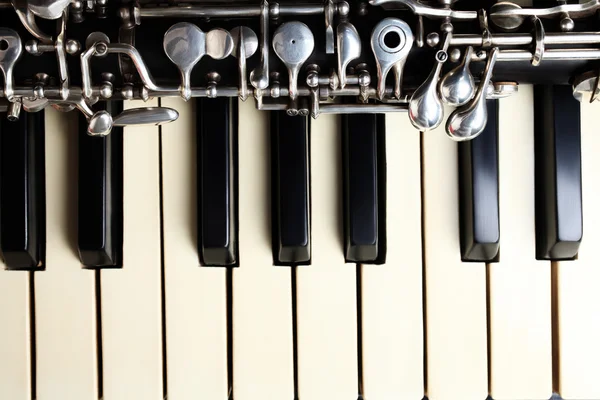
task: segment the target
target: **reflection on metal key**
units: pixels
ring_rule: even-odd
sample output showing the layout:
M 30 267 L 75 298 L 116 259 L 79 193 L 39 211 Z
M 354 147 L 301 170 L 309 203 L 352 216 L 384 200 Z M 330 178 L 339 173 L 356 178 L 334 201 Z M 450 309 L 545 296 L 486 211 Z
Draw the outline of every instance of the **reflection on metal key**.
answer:
M 239 96 L 242 101 L 246 100 L 248 96 L 247 71 L 246 59 L 252 56 L 258 50 L 258 40 L 257 36 L 253 30 L 245 26 L 239 26 L 241 27 L 236 27 L 231 30 L 231 35 L 233 38 L 234 49 L 233 54 L 238 60 L 239 77 L 240 91 Z
M 414 37 L 412 31 L 407 23 L 399 19 L 393 18 L 386 18 L 378 23 L 373 30 L 371 37 L 371 47 L 377 63 L 378 83 L 377 91 L 379 99 L 383 99 L 385 92 L 385 86 L 387 75 L 393 67 L 396 74 L 396 96 L 400 96 L 399 89 L 401 86 L 403 68 L 414 41 Z
M 3 72 L 5 84 L 4 85 L 4 94 L 7 99 L 12 102 L 14 99 L 14 81 L 13 70 L 15 65 L 22 53 L 22 45 L 20 37 L 14 30 L 6 28 L 0 28 L 0 68 Z
M 191 96 L 191 87 L 190 78 L 191 72 L 196 64 L 206 53 L 206 34 L 195 25 L 190 23 L 185 22 L 173 25 L 166 33 L 164 37 L 163 44 L 164 50 L 169 59 L 179 68 L 182 81 L 180 89 L 181 97 L 187 101 Z
M 294 101 L 297 97 L 297 82 L 300 69 L 313 52 L 314 48 L 314 37 L 308 26 L 303 23 L 296 21 L 283 23 L 276 31 L 273 38 L 273 47 L 275 52 L 288 69 L 289 77 L 289 98 Z
M 338 25 L 337 30 L 338 65 L 338 73 L 341 88 L 345 88 L 347 79 L 346 76 L 346 68 L 350 62 L 360 57 L 361 53 L 361 41 L 358 32 L 354 26 L 347 22 L 343 22 Z
M 227 30 L 220 28 L 216 28 L 206 33 L 206 54 L 212 58 L 218 60 L 226 58 L 232 53 L 234 45 L 233 40 L 231 34 Z
M 40 17 L 40 18 L 52 20 L 57 19 L 61 17 L 64 11 L 70 4 L 72 0 L 27 0 L 29 10 L 34 14 Z

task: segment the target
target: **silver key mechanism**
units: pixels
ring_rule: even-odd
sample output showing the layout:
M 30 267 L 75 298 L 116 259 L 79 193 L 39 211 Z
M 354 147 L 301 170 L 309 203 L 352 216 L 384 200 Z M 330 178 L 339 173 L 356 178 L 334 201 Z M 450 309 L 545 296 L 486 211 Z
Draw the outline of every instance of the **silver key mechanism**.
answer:
M 337 46 L 338 52 L 337 56 L 338 60 L 338 75 L 340 82 L 340 86 L 343 90 L 347 82 L 346 73 L 346 68 L 350 62 L 360 57 L 361 53 L 361 41 L 357 30 L 351 23 L 343 22 L 337 26 Z
M 248 91 L 247 68 L 246 59 L 251 57 L 258 50 L 258 40 L 257 36 L 253 30 L 245 26 L 239 26 L 241 27 L 236 27 L 231 30 L 231 35 L 233 39 L 233 54 L 238 60 L 239 79 L 240 89 L 239 97 L 244 102 L 248 96 Z
M 405 22 L 399 19 L 393 18 L 385 18 L 376 25 L 371 35 L 371 47 L 375 57 L 377 65 L 378 82 L 377 93 L 380 100 L 384 99 L 386 78 L 390 70 L 394 69 L 395 77 L 395 85 L 394 94 L 398 99 L 401 94 L 402 76 L 405 63 L 414 41 L 414 37 L 410 26 Z
M 182 98 L 187 101 L 191 98 L 191 72 L 195 66 L 206 53 L 206 34 L 195 25 L 187 22 L 182 22 L 171 26 L 164 36 L 163 43 L 164 50 L 167 56 L 179 69 L 181 76 L 181 80 L 180 93 Z
M 212 58 L 216 60 L 221 60 L 226 58 L 231 55 L 234 47 L 234 43 L 233 39 L 231 35 L 227 30 L 220 28 L 216 28 L 206 33 L 206 54 Z
M 446 125 L 446 131 L 451 140 L 460 141 L 472 140 L 481 134 L 485 128 L 488 119 L 486 101 L 486 96 L 492 75 L 493 70 L 500 49 L 496 47 L 491 50 L 478 89 L 476 96 L 466 105 L 455 110 L 448 119 Z
M 22 53 L 22 43 L 20 38 L 16 31 L 8 28 L 0 28 L 0 68 L 4 76 L 4 95 L 11 103 L 14 99 L 14 81 L 13 70 Z
M 230 33 L 224 29 L 218 28 L 212 30 L 206 33 L 199 29 L 196 25 L 186 22 L 182 22 L 171 26 L 164 36 L 163 42 L 163 46 L 166 56 L 179 68 L 182 82 L 180 88 L 181 97 L 186 101 L 190 99 L 192 94 L 191 89 L 191 73 L 194 67 L 204 55 L 208 55 L 214 59 L 219 60 L 223 59 L 231 55 L 233 48 L 233 40 Z
M 465 52 L 463 60 L 459 65 L 446 74 L 440 82 L 440 94 L 443 101 L 447 104 L 451 106 L 457 107 L 465 105 L 475 95 L 475 82 L 473 76 L 470 71 L 470 64 L 474 50 L 472 46 L 468 46 Z
M 308 26 L 301 22 L 297 21 L 291 21 L 283 24 L 275 31 L 272 42 L 274 51 L 288 69 L 289 79 L 289 96 L 292 101 L 296 99 L 298 95 L 297 85 L 298 75 L 303 64 L 308 60 L 314 49 L 314 37 Z
M 61 17 L 64 11 L 70 4 L 72 0 L 27 0 L 29 10 L 34 14 L 40 18 L 52 20 L 57 19 Z
M 98 111 L 90 118 L 87 133 L 91 136 L 107 136 L 111 131 L 113 127 L 120 127 L 132 125 L 160 125 L 175 121 L 179 115 L 177 111 L 171 108 L 161 107 L 149 107 L 145 108 L 137 108 L 125 110 L 120 114 L 113 118 L 111 114 L 104 110 Z
M 32 35 L 43 43 L 48 44 L 52 43 L 52 37 L 48 35 L 41 31 L 37 24 L 34 13 L 30 10 L 29 5 L 26 0 L 10 0 L 17 15 L 21 21 L 23 25 Z

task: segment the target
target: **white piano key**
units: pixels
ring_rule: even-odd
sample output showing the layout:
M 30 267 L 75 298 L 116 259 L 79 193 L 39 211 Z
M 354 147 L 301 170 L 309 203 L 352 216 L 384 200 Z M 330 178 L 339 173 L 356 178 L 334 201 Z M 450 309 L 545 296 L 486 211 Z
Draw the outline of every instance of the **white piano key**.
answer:
M 600 140 L 597 127 L 597 117 L 600 111 L 599 104 L 586 101 L 581 103 L 582 165 L 582 183 L 584 218 L 584 234 L 577 261 L 556 262 L 557 293 L 556 302 L 558 314 L 557 340 L 559 357 L 558 362 L 558 391 L 565 400 L 588 400 L 600 398 L 600 386 L 598 382 L 600 375 L 600 315 L 597 308 L 600 303 L 600 271 L 597 254 L 597 247 L 600 242 L 600 190 L 597 183 L 600 160 L 597 153 L 600 148 Z
M 387 256 L 385 265 L 362 265 L 362 360 L 363 394 L 366 399 L 380 400 L 393 399 L 421 399 L 424 394 L 423 355 L 422 261 L 421 242 L 421 216 L 420 135 L 413 127 L 405 114 L 391 113 L 386 116 L 387 190 Z
M 422 175 L 424 190 L 423 208 L 425 218 L 424 231 L 425 261 L 426 314 L 427 394 L 430 400 L 484 400 L 488 393 L 487 364 L 487 338 L 486 275 L 485 265 L 481 263 L 462 263 L 460 253 L 459 236 L 457 144 L 447 137 L 444 122 L 435 130 L 423 133 L 423 168 Z M 446 108 L 445 115 L 449 116 L 451 109 Z
M 358 390 L 356 265 L 344 263 L 341 239 L 342 222 L 341 183 L 341 118 L 335 115 L 321 115 L 318 119 L 311 121 L 311 156 L 312 228 L 313 242 L 312 265 L 297 268 L 297 278 L 296 282 L 298 371 L 298 396 L 304 400 L 338 400 L 356 399 Z
M 20 271 L 4 271 L 4 264 L 0 259 L 0 316 L 2 316 L 2 328 L 0 332 L 0 399 L 31 400 L 31 334 L 30 303 L 30 272 Z
M 123 135 L 123 223 L 124 229 L 123 252 L 123 269 L 101 270 L 103 370 L 103 400 L 127 400 L 132 399 L 163 400 L 162 343 L 161 269 L 159 162 L 159 127 L 148 125 L 125 127 Z M 141 101 L 125 101 L 124 108 L 157 106 L 157 99 L 145 103 Z
M 552 394 L 551 279 L 550 262 L 535 260 L 535 185 L 534 160 L 533 87 L 529 85 L 520 85 L 519 93 L 499 102 L 499 135 L 500 215 L 501 239 L 500 262 L 489 264 L 490 343 L 491 395 L 495 400 L 515 399 L 549 399 Z
M 257 110 L 251 101 L 239 101 L 239 247 L 240 266 L 233 269 L 232 286 L 233 338 L 233 395 L 236 400 L 292 400 L 294 396 L 293 365 L 293 328 L 291 286 L 291 268 L 273 266 L 271 245 L 270 210 L 270 183 L 268 114 Z
M 63 400 L 90 400 L 98 398 L 97 346 L 95 271 L 82 269 L 76 252 L 77 246 L 77 141 L 80 134 L 77 113 L 62 113 L 50 108 L 45 112 L 46 182 L 46 271 L 34 272 L 35 286 L 36 371 L 37 400 L 54 400 L 58 394 Z
M 227 357 L 227 300 L 226 269 L 200 267 L 195 239 L 197 235 L 196 186 L 196 121 L 193 102 L 185 102 L 179 98 L 163 98 L 161 106 L 175 108 L 179 113 L 178 121 L 162 126 L 163 220 L 164 240 L 165 296 L 168 399 L 172 400 L 195 399 L 226 400 L 228 395 Z

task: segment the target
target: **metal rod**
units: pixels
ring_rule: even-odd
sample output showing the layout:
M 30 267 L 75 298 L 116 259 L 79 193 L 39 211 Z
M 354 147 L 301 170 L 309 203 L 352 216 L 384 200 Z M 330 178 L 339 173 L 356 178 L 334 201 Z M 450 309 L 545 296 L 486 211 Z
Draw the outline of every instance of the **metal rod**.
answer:
M 366 113 L 370 114 L 375 113 L 400 112 L 407 112 L 408 108 L 407 103 L 393 105 L 389 104 L 325 104 L 321 105 L 319 110 L 321 114 L 341 114 L 362 113 Z
M 148 18 L 179 17 L 226 17 L 230 18 L 241 17 L 253 17 L 260 16 L 261 12 L 261 5 L 241 6 L 216 6 L 194 5 L 187 5 L 183 6 L 159 7 L 140 7 L 140 16 Z M 313 4 L 284 4 L 282 5 L 271 5 L 269 9 L 269 14 L 271 18 L 275 18 L 279 16 L 289 16 L 314 15 L 323 14 L 325 9 L 325 5 Z M 337 8 L 334 8 L 334 12 L 337 12 Z
M 145 18 L 182 17 L 228 17 L 232 18 L 237 17 L 250 17 L 259 16 L 261 12 L 260 6 L 210 6 L 188 5 L 186 6 L 162 7 L 156 7 L 140 8 L 140 17 Z
M 578 45 L 585 44 L 600 44 L 600 32 L 566 32 L 564 33 L 546 33 L 544 43 L 547 45 L 555 45 L 574 44 Z M 534 36 L 525 34 L 494 34 L 491 38 L 491 47 L 507 46 L 531 45 L 534 41 Z M 483 35 L 471 34 L 454 34 L 450 43 L 451 46 L 483 46 L 484 40 Z
M 343 114 L 364 113 L 371 114 L 376 113 L 399 112 L 407 112 L 408 108 L 407 104 L 403 103 L 399 103 L 394 105 L 388 104 L 339 104 L 341 105 L 333 104 L 320 104 L 319 109 L 320 114 Z M 288 105 L 283 103 L 272 103 L 264 102 L 258 109 L 262 111 L 282 111 L 287 110 Z
M 600 49 L 549 49 L 544 52 L 542 60 L 548 61 L 581 60 L 596 60 L 600 59 Z M 497 62 L 514 61 L 531 61 L 534 57 L 534 53 L 524 50 L 502 50 L 498 55 Z M 475 60 L 482 60 L 476 56 L 475 56 Z

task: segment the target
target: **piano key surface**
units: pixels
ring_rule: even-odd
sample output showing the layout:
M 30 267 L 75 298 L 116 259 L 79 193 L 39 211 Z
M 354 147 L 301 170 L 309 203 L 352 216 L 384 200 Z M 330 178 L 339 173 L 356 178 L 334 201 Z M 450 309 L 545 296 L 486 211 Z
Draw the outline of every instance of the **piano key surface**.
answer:
M 232 335 L 233 383 L 232 394 L 238 400 L 252 400 L 259 398 L 270 400 L 292 400 L 294 396 L 294 378 L 292 312 L 292 280 L 290 267 L 273 266 L 271 245 L 270 184 L 269 128 L 268 117 L 265 112 L 258 111 L 250 101 L 244 102 L 239 101 L 239 149 L 239 170 L 240 266 L 232 271 Z
M 443 122 L 438 129 L 422 133 L 422 164 L 424 223 L 423 227 L 424 249 L 426 338 L 426 393 L 430 400 L 482 400 L 488 395 L 486 282 L 485 265 L 481 263 L 466 263 L 461 261 L 459 239 L 457 145 L 446 136 Z M 444 115 L 449 116 L 451 110 L 447 107 Z
M 227 269 L 200 267 L 196 245 L 195 129 L 193 105 L 177 99 L 162 99 L 163 104 L 180 110 L 180 121 L 164 126 L 131 128 L 125 170 L 125 218 L 130 218 L 125 230 L 124 269 L 97 272 L 81 269 L 74 232 L 77 219 L 75 151 L 79 135 L 73 115 L 49 110 L 48 125 L 57 127 L 46 152 L 47 196 L 48 263 L 46 271 L 35 273 L 35 292 L 30 292 L 29 271 L 0 271 L 0 312 L 4 323 L 0 335 L 0 397 L 13 399 L 50 398 L 145 398 L 227 398 L 231 381 L 236 398 L 294 397 L 294 319 L 297 323 L 298 393 L 302 398 L 353 398 L 385 399 L 393 398 L 422 399 L 425 387 L 429 399 L 484 399 L 489 385 L 493 399 L 547 399 L 554 388 L 566 399 L 600 399 L 597 386 L 600 326 L 596 285 L 600 280 L 591 248 L 600 240 L 593 204 L 597 203 L 594 179 L 596 172 L 595 105 L 582 104 L 582 154 L 583 198 L 586 234 L 576 261 L 553 263 L 554 275 L 551 281 L 549 261 L 535 261 L 532 87 L 521 86 L 518 96 L 500 101 L 500 220 L 503 231 L 499 263 L 488 265 L 489 292 L 487 301 L 485 264 L 460 261 L 457 149 L 441 130 L 419 134 L 410 127 L 405 114 L 386 115 L 387 191 L 387 257 L 384 265 L 345 264 L 343 242 L 340 116 L 319 116 L 311 150 L 312 179 L 314 224 L 312 265 L 298 267 L 294 290 L 291 267 L 274 267 L 271 247 L 270 172 L 268 116 L 241 102 L 241 120 L 249 122 L 240 129 L 240 197 L 240 267 L 233 272 L 232 336 L 227 338 Z M 96 302 L 101 305 L 101 343 L 96 335 Z M 165 340 L 166 379 L 163 383 L 163 332 Z M 96 293 L 95 274 L 102 276 L 102 290 Z M 30 294 L 35 295 L 35 314 L 30 313 Z M 228 356 L 232 359 L 233 375 L 228 375 Z M 228 339 L 233 344 L 233 354 L 227 354 Z M 38 353 L 31 353 L 33 339 Z M 164 249 L 161 262 L 161 232 Z
M 386 234 L 388 245 L 385 263 L 381 265 L 361 265 L 361 299 L 362 377 L 362 393 L 365 399 L 421 399 L 424 394 L 423 363 L 424 359 L 423 334 L 423 274 L 421 236 L 421 169 L 420 136 L 404 114 L 390 113 L 385 116 L 385 146 L 387 164 L 386 168 L 387 220 Z
M 463 261 L 476 261 L 491 262 L 497 257 L 500 245 L 499 184 L 498 143 L 498 130 L 499 126 L 498 113 L 498 100 L 487 101 L 488 120 L 485 130 L 474 140 L 458 143 L 459 171 L 459 182 L 460 234 L 461 253 Z
M 6 271 L 4 262 L 0 260 L 0 314 L 2 318 L 2 328 L 0 332 L 0 398 L 4 399 L 25 400 L 31 400 L 36 396 L 32 391 L 32 360 L 35 356 L 32 352 L 32 324 L 30 312 L 32 294 L 31 290 L 32 272 L 14 271 Z
M 571 86 L 548 86 L 535 86 L 535 127 L 536 153 L 536 207 L 537 241 L 536 245 L 537 257 L 541 259 L 558 260 L 573 259 L 577 254 L 582 237 L 581 148 L 580 103 L 572 95 Z
M 215 99 L 202 98 L 196 100 L 196 129 L 198 133 L 197 141 L 198 207 L 198 249 L 200 256 L 200 260 L 204 265 L 215 266 L 235 266 L 238 262 L 237 167 L 237 104 L 236 99 L 223 98 Z
M 345 264 L 342 250 L 341 230 L 342 226 L 341 191 L 342 182 L 341 165 L 341 117 L 336 115 L 321 115 L 311 126 L 311 168 L 314 172 L 311 184 L 312 194 L 313 244 L 312 265 L 296 268 L 297 343 L 298 355 L 298 397 L 308 400 L 330 400 L 356 398 L 358 389 L 357 296 L 356 265 Z
M 4 258 L 6 267 L 10 269 L 44 269 L 44 264 L 46 241 L 44 154 L 45 149 L 44 140 L 44 112 L 24 114 L 17 122 L 9 121 L 5 115 L 1 115 L 0 134 L 0 249 Z
M 35 312 L 36 400 L 55 400 L 58 393 L 64 400 L 88 400 L 97 399 L 99 395 L 96 318 L 96 275 L 94 271 L 83 269 L 77 256 L 77 147 L 79 131 L 77 113 L 64 114 L 49 108 L 46 112 L 46 237 L 46 270 L 34 272 Z
M 123 220 L 123 176 L 123 127 L 114 127 L 109 135 L 105 137 L 93 137 L 86 134 L 88 122 L 82 113 L 79 117 L 78 164 L 78 246 L 80 261 L 87 267 L 120 267 L 122 262 Z M 121 101 L 107 102 L 104 108 L 113 115 L 120 113 L 124 107 Z
M 535 205 L 534 136 L 533 111 L 534 105 L 533 86 L 521 85 L 517 94 L 500 102 L 499 109 L 500 222 L 503 232 L 498 263 L 488 263 L 489 301 L 490 393 L 495 400 L 512 399 L 549 399 L 552 393 L 552 335 L 550 263 L 546 261 L 537 261 L 535 255 Z
M 597 287 L 600 282 L 600 270 L 596 255 L 596 249 L 600 240 L 600 211 L 597 206 L 600 202 L 600 191 L 596 182 L 600 164 L 600 160 L 597 153 L 600 146 L 600 138 L 598 134 L 597 116 L 600 109 L 598 103 L 590 104 L 585 100 L 581 105 L 582 193 L 585 232 L 576 261 L 562 261 L 554 263 L 555 275 L 554 301 L 556 302 L 556 316 L 558 324 L 556 328 L 558 369 L 558 391 L 565 400 L 581 399 L 586 400 L 600 398 L 600 387 L 597 380 L 600 375 L 600 340 L 600 314 L 597 306 L 600 302 L 600 292 Z
M 385 165 L 384 151 L 385 141 L 385 124 L 377 114 L 350 114 L 342 116 L 342 151 L 344 230 L 344 240 L 345 258 L 347 262 L 374 263 L 385 260 L 385 237 L 379 233 L 385 233 L 385 200 L 380 198 L 379 193 L 385 193 L 385 172 L 380 170 L 380 165 Z
M 181 114 L 177 121 L 162 127 L 162 174 L 164 263 L 165 309 L 167 382 L 168 395 L 171 400 L 204 398 L 218 400 L 226 400 L 228 395 L 227 346 L 227 270 L 223 268 L 200 267 L 195 240 L 196 228 L 196 154 L 197 126 L 194 113 L 200 110 L 193 103 L 174 98 L 162 99 L 162 106 L 175 108 Z
M 271 163 L 272 217 L 273 257 L 275 265 L 287 265 L 310 264 L 311 257 L 310 168 L 310 144 L 309 121 L 308 117 L 300 116 L 292 117 L 282 112 L 271 112 L 270 126 L 271 138 Z
M 164 396 L 163 389 L 163 367 L 161 269 L 160 179 L 159 126 L 125 126 L 123 134 L 123 222 L 124 229 L 123 248 L 123 268 L 105 270 L 100 271 L 101 314 L 102 322 L 103 400 L 122 400 L 136 398 L 147 400 L 162 400 Z M 145 103 L 141 101 L 124 101 L 124 108 L 158 106 L 157 99 Z

